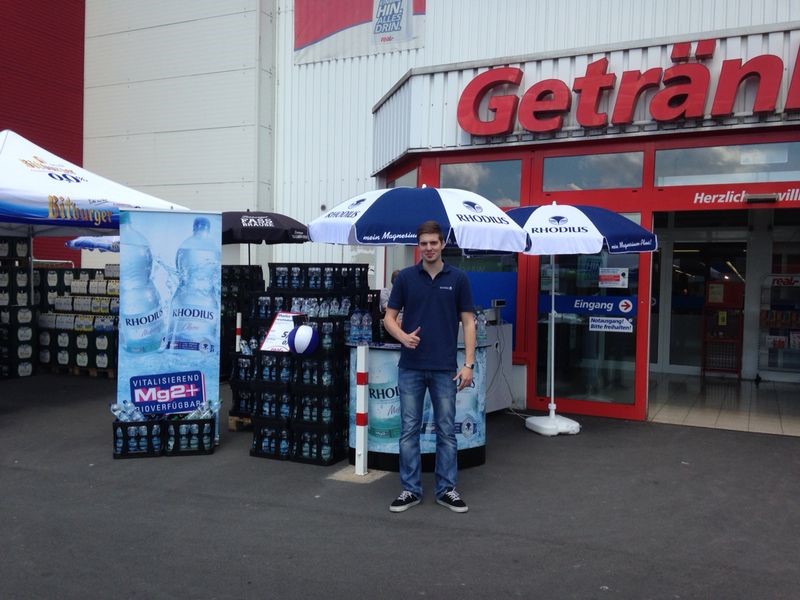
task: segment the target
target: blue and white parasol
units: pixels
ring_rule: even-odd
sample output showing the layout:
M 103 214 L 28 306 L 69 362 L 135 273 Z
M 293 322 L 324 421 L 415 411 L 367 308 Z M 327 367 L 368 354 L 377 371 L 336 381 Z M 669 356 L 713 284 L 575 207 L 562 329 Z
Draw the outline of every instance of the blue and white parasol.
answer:
M 437 221 L 442 228 L 446 242 L 467 249 L 521 252 L 526 248 L 527 234 L 498 207 L 486 198 L 466 190 L 446 188 L 421 188 L 400 187 L 367 192 L 341 203 L 308 224 L 309 237 L 315 242 L 357 245 L 417 245 L 416 231 L 421 223 L 428 220 Z
M 554 384 L 555 326 L 555 278 L 554 255 L 593 254 L 600 252 L 605 246 L 610 254 L 655 251 L 657 247 L 656 235 L 623 216 L 600 207 L 559 205 L 554 202 L 550 205 L 522 207 L 509 210 L 507 214 L 526 231 L 530 238 L 530 244 L 524 253 L 534 255 L 551 255 L 550 311 L 549 328 L 549 361 L 548 385 L 550 394 L 549 415 L 544 417 L 527 417 L 526 427 L 543 435 L 556 435 L 560 433 L 578 433 L 581 427 L 576 421 L 556 415 Z

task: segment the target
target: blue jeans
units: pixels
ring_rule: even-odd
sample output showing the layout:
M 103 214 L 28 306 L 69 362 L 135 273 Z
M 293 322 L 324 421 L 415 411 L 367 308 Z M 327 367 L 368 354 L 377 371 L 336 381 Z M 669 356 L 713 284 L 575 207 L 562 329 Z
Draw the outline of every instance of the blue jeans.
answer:
M 435 478 L 437 498 L 448 489 L 456 487 L 457 471 L 457 445 L 455 433 L 455 413 L 456 383 L 453 379 L 454 373 L 447 371 L 431 371 L 399 368 L 398 379 L 402 428 L 399 443 L 399 459 L 400 477 L 403 488 L 422 498 L 420 437 L 426 389 L 430 393 L 433 410 L 436 433 L 436 457 Z

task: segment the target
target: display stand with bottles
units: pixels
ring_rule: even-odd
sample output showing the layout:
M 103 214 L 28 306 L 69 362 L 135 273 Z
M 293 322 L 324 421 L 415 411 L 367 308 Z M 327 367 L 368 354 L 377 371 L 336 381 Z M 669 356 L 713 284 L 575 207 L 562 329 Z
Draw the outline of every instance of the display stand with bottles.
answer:
M 241 428 L 241 419 L 250 418 L 254 430 L 250 455 L 326 465 L 343 459 L 347 449 L 348 355 L 344 343 L 350 318 L 354 311 L 367 306 L 372 296 L 367 284 L 367 265 L 321 264 L 269 264 L 269 286 L 265 292 L 250 294 L 249 308 L 243 316 L 242 329 L 243 352 L 236 353 L 230 380 L 232 392 L 231 428 Z M 313 354 L 301 355 L 286 352 L 260 351 L 260 346 L 276 314 L 283 311 L 302 314 L 317 332 L 319 345 Z
M 800 373 L 800 274 L 773 274 L 766 277 L 762 283 L 761 290 L 759 341 L 759 370 L 765 370 Z

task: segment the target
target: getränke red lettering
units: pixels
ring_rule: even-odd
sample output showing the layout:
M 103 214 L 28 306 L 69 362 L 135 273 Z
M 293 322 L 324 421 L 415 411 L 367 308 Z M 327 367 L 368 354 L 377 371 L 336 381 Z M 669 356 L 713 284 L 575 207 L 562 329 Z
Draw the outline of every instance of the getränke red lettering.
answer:
M 534 83 L 520 97 L 515 92 L 523 78 L 523 70 L 516 67 L 501 67 L 488 70 L 472 79 L 461 94 L 457 109 L 458 124 L 468 133 L 479 136 L 504 135 L 513 132 L 518 121 L 520 128 L 536 133 L 553 132 L 562 128 L 565 116 L 572 110 L 572 91 L 576 96 L 575 120 L 581 127 L 594 128 L 632 123 L 637 104 L 645 91 L 656 89 L 648 108 L 653 120 L 660 122 L 703 118 L 713 76 L 708 67 L 700 62 L 689 62 L 686 54 L 688 43 L 676 44 L 672 54 L 673 66 L 666 69 L 655 67 L 645 71 L 633 70 L 622 72 L 611 116 L 599 109 L 602 97 L 617 86 L 617 75 L 608 72 L 608 58 L 602 58 L 588 64 L 583 75 L 575 78 L 571 90 L 565 81 L 557 79 L 547 79 Z M 741 59 L 727 59 L 721 65 L 710 113 L 711 118 L 724 118 L 733 114 L 735 100 L 740 87 L 747 80 L 757 80 L 757 88 L 752 108 L 753 113 L 775 113 L 784 70 L 783 60 L 777 55 L 765 54 L 756 56 L 743 63 Z M 800 111 L 800 60 L 796 59 L 789 83 L 783 112 Z M 695 58 L 704 61 L 713 57 L 714 40 L 703 40 L 698 46 Z M 487 109 L 494 117 L 486 121 L 479 116 L 479 108 L 487 97 Z

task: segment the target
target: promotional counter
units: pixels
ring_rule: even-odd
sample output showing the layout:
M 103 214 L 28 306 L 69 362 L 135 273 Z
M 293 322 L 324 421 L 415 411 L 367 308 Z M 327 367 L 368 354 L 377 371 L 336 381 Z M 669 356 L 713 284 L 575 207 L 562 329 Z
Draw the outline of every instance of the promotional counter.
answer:
M 367 367 L 369 383 L 368 410 L 368 446 L 367 467 L 379 470 L 399 471 L 399 442 L 401 424 L 397 366 L 400 356 L 400 344 L 370 344 Z M 486 342 L 477 346 L 475 355 L 474 386 L 458 392 L 456 399 L 455 427 L 458 452 L 458 466 L 462 468 L 480 465 L 485 462 L 485 443 L 487 372 L 487 351 L 493 344 Z M 420 444 L 423 472 L 433 472 L 435 465 L 435 445 L 436 439 L 430 397 L 426 394 L 423 412 L 423 422 Z M 356 348 L 351 346 L 350 355 L 349 453 L 351 465 L 355 463 L 356 416 Z M 458 365 L 465 362 L 464 352 L 461 346 L 458 351 Z

